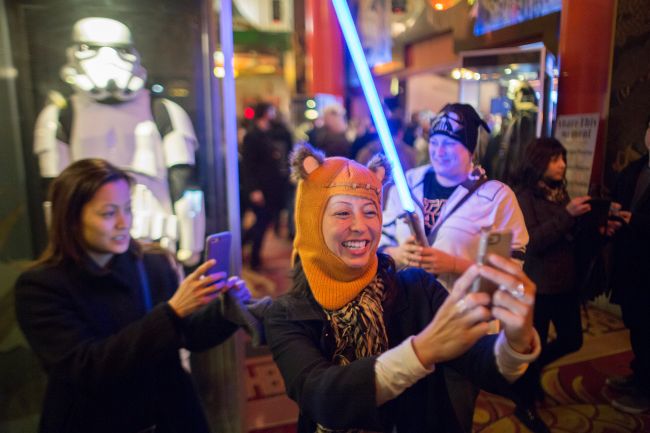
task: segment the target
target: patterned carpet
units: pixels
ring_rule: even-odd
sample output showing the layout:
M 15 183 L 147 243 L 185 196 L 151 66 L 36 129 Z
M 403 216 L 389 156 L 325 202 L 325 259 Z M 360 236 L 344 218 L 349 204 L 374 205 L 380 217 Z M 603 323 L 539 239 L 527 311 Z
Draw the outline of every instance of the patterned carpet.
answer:
M 548 367 L 543 373 L 542 384 L 546 394 L 545 401 L 539 407 L 539 413 L 554 433 L 605 433 L 650 432 L 650 413 L 638 415 L 629 415 L 616 410 L 608 403 L 617 394 L 605 386 L 605 378 L 611 375 L 626 373 L 632 354 L 628 351 L 584 361 Z M 249 428 L 256 433 L 295 433 L 296 405 L 284 396 L 282 380 L 271 358 L 267 355 L 247 359 L 248 383 L 248 411 Z M 479 397 L 474 417 L 474 433 L 524 433 L 529 431 L 513 416 L 514 405 L 510 400 L 484 392 Z
M 545 402 L 539 407 L 540 415 L 553 432 L 581 433 L 598 432 L 604 433 L 627 432 L 650 432 L 650 414 L 634 415 L 625 414 L 613 408 L 608 402 L 617 394 L 605 386 L 605 378 L 610 375 L 626 373 L 631 355 L 630 351 L 587 361 L 555 367 L 547 368 L 543 373 L 542 384 L 546 394 Z M 474 431 L 484 433 L 510 433 L 529 432 L 513 417 L 514 406 L 511 401 L 488 393 L 480 393 L 474 417 Z

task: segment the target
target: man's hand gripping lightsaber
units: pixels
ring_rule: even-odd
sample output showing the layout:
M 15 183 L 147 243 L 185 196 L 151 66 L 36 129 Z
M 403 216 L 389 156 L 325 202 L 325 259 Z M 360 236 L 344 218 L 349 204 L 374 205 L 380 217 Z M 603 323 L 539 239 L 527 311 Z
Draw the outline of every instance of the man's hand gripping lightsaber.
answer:
M 393 177 L 401 204 L 405 211 L 405 219 L 418 243 L 423 246 L 429 246 L 425 233 L 417 215 L 414 201 L 412 197 L 401 165 L 395 147 L 367 62 L 353 21 L 346 0 L 332 0 L 340 26 L 350 53 L 365 96 L 376 128 L 385 154 L 391 165 Z

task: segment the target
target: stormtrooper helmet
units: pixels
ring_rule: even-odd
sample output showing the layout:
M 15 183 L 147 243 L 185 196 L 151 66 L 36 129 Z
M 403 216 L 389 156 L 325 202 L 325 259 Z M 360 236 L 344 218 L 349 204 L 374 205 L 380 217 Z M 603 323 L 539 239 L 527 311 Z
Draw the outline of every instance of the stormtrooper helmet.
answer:
M 74 26 L 72 36 L 74 44 L 67 49 L 68 62 L 61 70 L 61 78 L 74 87 L 76 91 L 83 93 L 98 101 L 107 102 L 113 101 L 117 102 L 130 100 L 143 88 L 146 78 L 146 70 L 140 65 L 140 55 L 134 48 L 130 30 L 122 23 L 113 19 L 94 17 L 89 17 L 77 21 Z

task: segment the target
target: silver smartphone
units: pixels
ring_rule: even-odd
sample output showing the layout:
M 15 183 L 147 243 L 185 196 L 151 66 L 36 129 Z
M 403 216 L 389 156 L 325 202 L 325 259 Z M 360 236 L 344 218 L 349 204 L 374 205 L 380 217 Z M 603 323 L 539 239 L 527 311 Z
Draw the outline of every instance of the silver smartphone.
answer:
M 493 230 L 485 229 L 481 231 L 476 261 L 481 264 L 487 264 L 487 255 L 494 254 L 509 259 L 511 256 L 511 247 L 513 235 L 512 230 Z M 486 279 L 478 277 L 472 284 L 471 292 L 485 292 L 491 295 L 497 290 L 498 285 Z
M 206 238 L 205 249 L 205 261 L 212 259 L 216 260 L 216 264 L 207 271 L 206 275 L 222 272 L 229 274 L 229 267 L 231 240 L 231 233 L 227 231 L 210 235 Z

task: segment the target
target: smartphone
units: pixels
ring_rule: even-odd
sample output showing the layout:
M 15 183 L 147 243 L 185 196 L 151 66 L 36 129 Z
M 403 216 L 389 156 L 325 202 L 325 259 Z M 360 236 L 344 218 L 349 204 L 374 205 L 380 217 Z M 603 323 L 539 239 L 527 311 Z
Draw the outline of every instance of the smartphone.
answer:
M 581 225 L 590 230 L 596 230 L 607 225 L 607 222 L 611 205 L 611 200 L 599 198 L 592 198 L 586 202 L 591 205 L 591 211 L 581 216 Z
M 511 247 L 513 235 L 512 230 L 491 230 L 485 229 L 481 231 L 476 262 L 482 264 L 487 264 L 487 255 L 494 254 L 509 259 L 511 256 Z M 498 285 L 491 281 L 480 277 L 473 281 L 471 292 L 485 292 L 491 294 L 497 290 Z
M 205 261 L 212 259 L 216 260 L 216 264 L 207 271 L 206 275 L 215 274 L 213 273 L 222 272 L 229 273 L 229 265 L 231 241 L 231 232 L 227 231 L 210 235 L 206 238 L 205 247 Z

